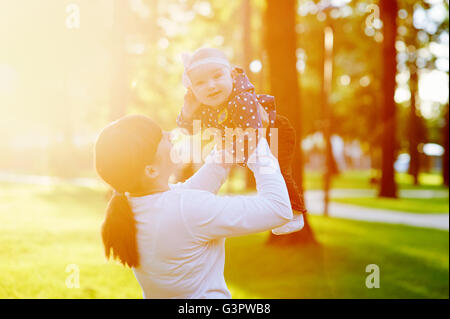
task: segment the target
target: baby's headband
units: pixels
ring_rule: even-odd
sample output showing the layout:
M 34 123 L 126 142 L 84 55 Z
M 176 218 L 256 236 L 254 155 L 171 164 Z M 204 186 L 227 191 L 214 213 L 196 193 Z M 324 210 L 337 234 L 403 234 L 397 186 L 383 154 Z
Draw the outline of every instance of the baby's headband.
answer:
M 183 53 L 181 56 L 184 66 L 184 71 L 183 75 L 182 80 L 183 85 L 187 88 L 191 87 L 192 84 L 187 74 L 187 72 L 201 65 L 212 63 L 220 64 L 229 67 L 227 68 L 231 68 L 231 67 L 229 63 L 226 59 L 219 57 L 207 57 L 203 59 L 198 60 L 192 63 L 189 63 L 191 59 L 191 55 L 187 54 L 188 53 Z

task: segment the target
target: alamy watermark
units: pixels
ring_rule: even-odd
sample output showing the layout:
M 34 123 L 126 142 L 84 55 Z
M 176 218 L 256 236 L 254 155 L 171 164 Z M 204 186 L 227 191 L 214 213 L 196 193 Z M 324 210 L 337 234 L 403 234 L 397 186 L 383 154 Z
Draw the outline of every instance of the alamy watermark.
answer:
M 66 17 L 65 24 L 68 29 L 79 29 L 81 25 L 80 13 L 80 9 L 78 5 L 74 3 L 73 3 L 66 5 Z
M 65 272 L 69 273 L 69 274 L 66 278 L 65 283 L 67 288 L 71 289 L 76 288 L 80 288 L 80 270 L 78 265 L 76 264 L 70 264 L 66 266 Z
M 201 120 L 193 120 L 193 133 L 191 139 L 185 139 L 184 145 L 178 145 L 171 150 L 170 156 L 173 163 L 189 163 L 200 164 L 205 161 L 210 152 L 206 147 L 202 149 L 202 141 L 213 138 L 213 142 L 222 155 L 220 161 L 227 164 L 240 163 L 252 163 L 256 162 L 256 157 L 261 162 L 266 164 L 270 163 L 265 161 L 270 159 L 269 154 L 259 154 L 258 151 L 255 157 L 251 154 L 257 150 L 257 142 L 262 138 L 268 137 L 271 152 L 276 158 L 278 155 L 278 128 L 271 127 L 269 128 L 253 128 L 249 127 L 245 129 L 239 128 L 225 128 L 223 131 L 217 128 L 209 127 L 202 130 Z M 185 135 L 190 135 L 185 128 L 178 129 Z M 250 155 L 246 158 L 246 152 Z
M 366 278 L 365 283 L 366 287 L 370 289 L 375 288 L 380 288 L 380 269 L 378 265 L 374 264 L 368 264 L 365 269 L 366 273 L 370 273 Z
M 365 21 L 367 27 L 369 28 L 376 29 L 380 29 L 382 26 L 382 22 L 380 18 L 380 9 L 378 5 L 374 4 L 369 4 L 366 8 L 366 12 L 370 13 L 367 17 Z

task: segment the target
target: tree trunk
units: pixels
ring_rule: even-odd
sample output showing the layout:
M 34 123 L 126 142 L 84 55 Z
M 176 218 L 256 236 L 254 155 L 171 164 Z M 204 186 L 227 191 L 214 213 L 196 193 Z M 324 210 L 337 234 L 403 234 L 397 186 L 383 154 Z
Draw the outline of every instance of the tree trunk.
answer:
M 265 14 L 266 29 L 265 34 L 265 44 L 268 56 L 269 71 L 271 94 L 275 96 L 277 107 L 277 113 L 284 115 L 290 120 L 295 129 L 297 138 L 294 153 L 293 177 L 299 188 L 302 189 L 303 181 L 303 163 L 302 152 L 300 146 L 302 134 L 301 129 L 301 119 L 298 75 L 296 67 L 296 42 L 297 35 L 295 30 L 296 22 L 296 0 L 286 0 L 280 1 L 266 0 L 267 7 Z M 303 230 L 289 235 L 277 236 L 270 234 L 269 243 L 278 244 L 311 243 L 316 243 L 313 232 L 308 222 L 307 214 L 305 217 L 305 226 Z
M 443 181 L 444 185 L 448 187 L 449 185 L 449 105 L 448 102 L 446 106 L 445 117 L 445 125 L 444 125 L 442 133 L 443 137 L 443 145 L 444 149 L 443 162 L 442 164 L 443 168 L 442 173 L 443 171 Z
M 382 123 L 383 127 L 382 146 L 382 173 L 379 194 L 380 197 L 384 197 L 397 198 L 397 186 L 395 182 L 395 176 L 394 167 L 396 144 L 396 106 L 394 98 L 396 83 L 395 79 L 397 67 L 396 66 L 396 53 L 395 44 L 397 28 L 396 18 L 398 9 L 396 0 L 380 0 L 380 17 L 383 22 L 383 34 L 384 38 L 383 45 L 383 72 L 382 87 L 384 96 L 382 110 Z
M 323 177 L 324 185 L 323 189 L 324 193 L 324 208 L 323 212 L 324 216 L 328 216 L 329 196 L 332 175 L 335 170 L 333 163 L 335 164 L 334 158 L 332 153 L 331 136 L 331 111 L 329 103 L 332 90 L 333 64 L 333 30 L 329 25 L 329 20 L 327 19 L 326 27 L 323 29 L 322 64 L 321 71 L 322 69 L 321 77 L 322 81 L 321 96 L 322 106 L 321 104 L 322 118 L 322 131 L 325 144 L 324 156 L 325 160 L 325 165 Z
M 418 80 L 417 70 L 415 65 L 410 65 L 410 86 L 411 98 L 410 113 L 408 130 L 409 140 L 409 151 L 410 157 L 409 174 L 413 176 L 414 181 L 414 185 L 420 184 L 418 178 L 420 166 L 420 155 L 418 151 L 419 139 L 419 125 L 420 125 L 417 113 L 417 106 Z

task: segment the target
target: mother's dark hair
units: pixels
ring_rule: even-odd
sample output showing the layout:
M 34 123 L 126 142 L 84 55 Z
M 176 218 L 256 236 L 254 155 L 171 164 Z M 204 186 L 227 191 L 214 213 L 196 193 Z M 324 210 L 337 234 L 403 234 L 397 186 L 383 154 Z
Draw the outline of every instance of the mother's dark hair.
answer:
M 107 259 L 112 255 L 113 259 L 118 259 L 122 264 L 131 267 L 139 267 L 139 258 L 136 237 L 136 223 L 126 193 L 136 193 L 140 191 L 142 178 L 146 166 L 154 160 L 157 149 L 162 136 L 162 131 L 158 124 L 147 117 L 140 115 L 130 115 L 113 122 L 103 129 L 97 139 L 95 146 L 95 165 L 98 175 L 115 190 L 107 206 L 105 219 L 102 226 L 102 238 Z

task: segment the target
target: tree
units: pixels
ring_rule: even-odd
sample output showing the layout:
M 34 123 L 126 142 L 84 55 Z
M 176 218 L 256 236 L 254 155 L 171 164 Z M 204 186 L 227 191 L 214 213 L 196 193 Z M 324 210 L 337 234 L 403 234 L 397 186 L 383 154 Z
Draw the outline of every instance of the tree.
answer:
M 266 27 L 265 42 L 268 56 L 271 93 L 276 97 L 277 105 L 277 112 L 287 116 L 296 130 L 296 142 L 293 172 L 294 178 L 298 186 L 302 186 L 302 178 L 303 162 L 301 148 L 299 147 L 302 135 L 301 126 L 301 114 L 299 94 L 299 87 L 298 76 L 296 66 L 296 42 L 296 0 L 275 1 L 267 0 L 267 6 L 265 14 Z M 279 236 L 270 235 L 269 243 L 284 244 L 307 242 L 315 244 L 314 234 L 308 222 L 308 218 L 305 215 L 305 225 L 303 230 L 289 235 Z
M 308 1 L 300 1 L 299 6 L 299 20 L 297 24 L 298 38 L 298 50 L 299 68 L 304 64 L 304 69 L 300 69 L 301 85 L 301 97 L 303 125 L 302 127 L 304 135 L 312 135 L 322 130 L 323 124 L 323 111 L 317 107 L 322 103 L 320 82 L 321 84 L 323 66 L 322 49 L 323 28 L 327 22 L 337 31 L 333 33 L 333 62 L 332 93 L 330 97 L 330 118 L 332 134 L 336 134 L 343 138 L 345 142 L 351 143 L 357 140 L 365 154 L 371 154 L 373 168 L 380 169 L 381 147 L 381 108 L 382 92 L 381 67 L 382 62 L 381 47 L 382 40 L 381 25 L 369 26 L 367 22 L 370 15 L 367 5 L 374 1 L 353 1 L 330 10 L 329 14 L 325 15 L 322 8 L 325 2 L 317 1 L 315 7 Z
M 441 20 L 431 19 L 427 13 L 432 10 L 434 5 L 444 5 L 448 12 L 448 2 L 444 1 L 432 3 L 426 1 L 402 0 L 398 2 L 401 9 L 399 12 L 399 40 L 403 41 L 404 45 L 400 45 L 400 50 L 399 55 L 403 55 L 400 61 L 406 60 L 404 63 L 400 62 L 403 68 L 406 65 L 409 72 L 409 86 L 411 94 L 408 124 L 408 139 L 410 158 L 409 173 L 413 176 L 415 184 L 418 184 L 418 176 L 421 164 L 420 160 L 421 156 L 418 150 L 419 143 L 426 143 L 429 139 L 433 141 L 433 134 L 436 128 L 432 125 L 438 121 L 428 121 L 428 131 L 424 120 L 419 111 L 420 107 L 418 91 L 419 73 L 420 69 L 425 71 L 430 70 L 441 70 L 436 63 L 439 55 L 434 54 L 430 47 L 433 43 L 440 43 L 442 35 L 448 34 L 448 16 Z M 415 23 L 413 18 L 415 13 L 424 13 L 427 18 L 427 23 Z M 443 174 L 448 167 L 443 166 Z M 445 137 L 441 142 L 445 144 Z M 435 136 L 435 142 L 438 142 Z
M 394 166 L 396 146 L 396 106 L 394 98 L 396 83 L 395 77 L 397 68 L 396 63 L 396 52 L 395 45 L 397 29 L 396 17 L 398 9 L 396 0 L 380 0 L 380 17 L 383 23 L 383 43 L 382 47 L 383 57 L 383 83 L 382 87 L 383 91 L 382 122 L 383 127 L 382 148 L 382 171 L 379 195 L 381 197 L 386 197 L 397 198 L 397 186 L 395 182 L 394 170 Z
M 414 65 L 410 65 L 410 89 L 411 93 L 410 112 L 408 129 L 409 145 L 410 163 L 409 168 L 409 172 L 413 177 L 414 185 L 418 185 L 419 183 L 418 177 L 420 168 L 420 155 L 418 149 L 419 141 L 422 137 L 418 134 L 423 130 L 418 129 L 421 123 L 418 115 L 417 116 L 418 84 L 418 78 L 417 69 Z
M 409 87 L 411 95 L 410 102 L 410 106 L 407 129 L 409 154 L 410 156 L 409 173 L 413 176 L 414 185 L 420 184 L 418 178 L 421 165 L 420 160 L 421 157 L 418 148 L 420 142 L 425 142 L 426 136 L 423 120 L 419 110 L 420 106 L 418 93 L 419 73 L 418 64 L 422 58 L 419 53 L 421 49 L 425 48 L 429 44 L 428 41 L 419 40 L 420 33 L 426 34 L 424 30 L 418 30 L 413 22 L 414 11 L 417 7 L 428 6 L 426 2 L 420 1 L 403 0 L 400 4 L 403 9 L 401 16 L 399 10 L 400 21 L 399 25 L 401 30 L 399 38 L 405 42 L 405 49 L 403 53 L 407 55 L 406 65 L 410 75 L 409 80 Z

